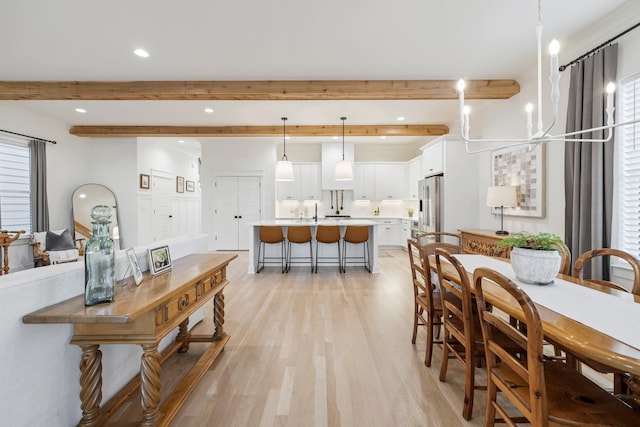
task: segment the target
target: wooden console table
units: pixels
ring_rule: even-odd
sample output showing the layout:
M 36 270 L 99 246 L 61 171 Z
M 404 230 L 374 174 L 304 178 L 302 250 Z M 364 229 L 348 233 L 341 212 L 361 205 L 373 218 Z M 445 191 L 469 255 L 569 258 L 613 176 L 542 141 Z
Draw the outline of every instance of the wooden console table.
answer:
M 153 277 L 147 272 L 140 287 L 118 287 L 115 302 L 85 307 L 83 294 L 73 298 L 24 316 L 23 323 L 70 323 L 74 325 L 74 333 L 70 343 L 81 347 L 80 373 L 82 418 L 78 426 L 101 426 L 139 387 L 142 407 L 142 426 L 168 426 L 206 371 L 223 349 L 230 336 L 223 331 L 224 317 L 224 299 L 223 290 L 227 284 L 226 267 L 238 255 L 206 254 L 192 254 L 176 261 L 171 271 Z M 128 384 L 101 409 L 102 387 L 102 354 L 99 344 L 136 344 L 142 347 L 140 374 Z M 162 363 L 176 352 L 187 352 L 191 342 L 211 342 L 206 350 L 170 396 L 160 405 L 160 376 Z M 193 336 L 188 329 L 189 316 L 211 299 L 214 299 L 213 317 L 215 330 L 212 336 Z M 179 331 L 176 341 L 161 355 L 158 350 L 159 341 L 177 327 Z
M 495 231 L 485 230 L 472 230 L 460 229 L 461 246 L 464 253 L 484 255 L 488 256 L 506 258 L 510 258 L 510 248 L 504 247 L 499 247 L 495 245 L 507 235 L 497 235 Z

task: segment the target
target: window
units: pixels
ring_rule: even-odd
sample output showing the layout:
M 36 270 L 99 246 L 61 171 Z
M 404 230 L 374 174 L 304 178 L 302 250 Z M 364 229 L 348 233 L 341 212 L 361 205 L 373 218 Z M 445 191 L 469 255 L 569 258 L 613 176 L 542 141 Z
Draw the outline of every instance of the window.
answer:
M 618 161 L 619 172 L 618 177 L 618 247 L 632 254 L 636 257 L 640 257 L 640 122 L 632 125 L 622 126 L 617 129 Z M 623 123 L 640 118 L 640 73 L 621 82 L 619 96 L 619 122 Z
M 14 231 L 25 230 L 26 234 L 31 234 L 30 176 L 30 150 L 27 144 L 8 141 L 0 138 L 0 228 Z

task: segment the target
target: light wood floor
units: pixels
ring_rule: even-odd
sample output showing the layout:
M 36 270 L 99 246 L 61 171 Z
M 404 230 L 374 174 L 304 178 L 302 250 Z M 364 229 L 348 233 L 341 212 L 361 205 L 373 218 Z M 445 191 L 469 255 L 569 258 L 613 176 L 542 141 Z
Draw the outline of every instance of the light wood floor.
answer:
M 413 298 L 407 254 L 401 250 L 382 250 L 379 274 L 369 274 L 357 267 L 349 267 L 347 274 L 339 275 L 333 267 L 321 267 L 319 274 L 311 274 L 307 268 L 295 267 L 287 275 L 274 268 L 267 268 L 259 274 L 247 274 L 247 252 L 231 263 L 228 275 L 230 282 L 225 291 L 225 330 L 232 336 L 220 359 L 214 363 L 174 421 L 172 426 L 343 426 L 481 426 L 483 421 L 485 392 L 477 391 L 473 419 L 469 423 L 461 418 L 463 373 L 457 362 L 450 361 L 447 383 L 437 380 L 442 348 L 435 346 L 432 368 L 424 367 L 425 330 L 420 329 L 416 345 L 411 344 Z M 478 369 L 478 382 L 484 384 L 485 375 Z M 207 329 L 208 321 L 195 327 Z

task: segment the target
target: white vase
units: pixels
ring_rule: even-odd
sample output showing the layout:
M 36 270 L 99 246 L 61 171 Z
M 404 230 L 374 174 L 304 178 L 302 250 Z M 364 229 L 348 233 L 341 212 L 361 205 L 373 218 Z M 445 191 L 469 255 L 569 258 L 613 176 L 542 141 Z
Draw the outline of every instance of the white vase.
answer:
M 555 250 L 538 250 L 522 248 L 512 248 L 510 255 L 511 265 L 516 276 L 522 282 L 541 285 L 552 283 L 559 272 L 561 264 L 561 255 Z

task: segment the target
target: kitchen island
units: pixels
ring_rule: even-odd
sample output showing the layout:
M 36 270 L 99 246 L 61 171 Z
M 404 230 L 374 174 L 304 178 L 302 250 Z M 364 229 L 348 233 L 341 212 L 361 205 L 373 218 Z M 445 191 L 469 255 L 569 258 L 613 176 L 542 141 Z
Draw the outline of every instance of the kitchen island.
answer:
M 250 240 L 249 245 L 249 258 L 248 273 L 255 273 L 258 259 L 258 250 L 260 242 L 259 237 L 259 226 L 281 226 L 285 237 L 289 226 L 301 226 L 310 225 L 313 239 L 312 244 L 315 259 L 316 243 L 315 238 L 316 230 L 318 225 L 336 225 L 340 226 L 341 237 L 343 236 L 347 225 L 360 226 L 365 226 L 369 227 L 369 234 L 368 247 L 372 273 L 378 273 L 378 247 L 376 227 L 378 223 L 374 221 L 361 219 L 319 219 L 316 221 L 312 219 L 280 219 L 276 220 L 262 220 L 248 224 L 252 229 L 249 235 Z M 335 245 L 326 245 L 320 244 L 318 248 L 319 255 L 322 257 L 329 256 L 335 256 Z M 294 244 L 292 247 L 292 257 L 304 256 L 308 256 L 308 250 L 307 246 Z M 266 256 L 273 257 L 280 255 L 280 245 L 265 245 Z M 361 246 L 351 245 L 347 245 L 347 256 L 361 256 L 362 250 Z M 336 261 L 335 265 L 337 268 L 338 264 Z M 353 267 L 351 265 L 347 271 Z M 342 239 L 340 243 L 342 246 Z

